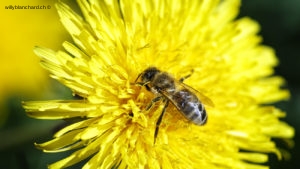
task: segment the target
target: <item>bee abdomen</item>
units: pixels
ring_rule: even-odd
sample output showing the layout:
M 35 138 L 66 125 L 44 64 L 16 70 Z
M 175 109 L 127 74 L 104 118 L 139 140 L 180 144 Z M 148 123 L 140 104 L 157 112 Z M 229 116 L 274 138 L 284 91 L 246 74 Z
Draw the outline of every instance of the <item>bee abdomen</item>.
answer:
M 183 112 L 187 119 L 188 119 L 194 123 L 194 124 L 199 125 L 203 125 L 205 124 L 207 120 L 207 116 L 206 111 L 204 107 L 201 103 L 188 103 L 184 108 Z
M 200 125 L 204 125 L 207 121 L 207 116 L 206 111 L 201 103 L 200 105 L 199 103 L 199 108 L 200 106 L 204 109 L 199 109 L 198 108 L 197 113 L 194 114 L 191 118 L 191 119 L 195 124 Z

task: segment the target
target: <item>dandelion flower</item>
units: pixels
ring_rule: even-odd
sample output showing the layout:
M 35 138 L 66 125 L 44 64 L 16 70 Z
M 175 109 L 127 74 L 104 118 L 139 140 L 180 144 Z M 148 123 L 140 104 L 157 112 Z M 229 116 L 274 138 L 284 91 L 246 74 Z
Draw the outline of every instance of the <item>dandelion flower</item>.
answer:
M 54 51 L 41 47 L 36 47 L 35 52 L 41 59 L 42 66 L 51 72 L 51 76 L 70 88 L 74 94 L 83 98 L 78 100 L 62 100 L 25 102 L 24 106 L 29 116 L 41 119 L 62 119 L 77 118 L 81 120 L 60 130 L 54 135 L 54 139 L 36 146 L 46 152 L 57 152 L 74 150 L 70 156 L 49 165 L 49 168 L 64 168 L 89 158 L 82 168 L 180 168 L 184 169 L 195 168 L 229 168 L 258 169 L 269 168 L 262 164 L 268 160 L 267 153 L 275 153 L 280 159 L 281 153 L 271 138 L 289 139 L 293 137 L 294 129 L 280 120 L 286 113 L 269 104 L 289 98 L 289 92 L 280 88 L 284 82 L 283 78 L 273 75 L 273 68 L 278 62 L 272 48 L 261 45 L 261 38 L 257 34 L 260 25 L 248 18 L 235 19 L 240 4 L 240 0 L 174 1 L 168 0 L 156 1 L 152 0 L 146 1 L 94 1 L 78 0 L 83 16 L 77 14 L 65 4 L 58 2 L 57 7 L 62 22 L 74 40 L 74 43 L 67 42 L 63 43 L 65 51 Z M 139 74 L 151 65 L 168 73 L 178 80 L 193 71 L 192 75 L 183 82 L 196 89 L 212 100 L 215 106 L 206 106 L 208 120 L 205 125 L 199 126 L 184 118 L 172 103 L 167 107 L 156 138 L 154 136 L 157 120 L 165 106 L 159 100 L 148 110 L 147 106 L 157 95 L 134 83 Z

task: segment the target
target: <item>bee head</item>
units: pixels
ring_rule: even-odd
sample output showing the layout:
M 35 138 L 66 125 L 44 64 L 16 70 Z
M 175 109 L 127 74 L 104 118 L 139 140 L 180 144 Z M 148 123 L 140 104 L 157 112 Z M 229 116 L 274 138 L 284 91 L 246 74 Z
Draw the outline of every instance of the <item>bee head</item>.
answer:
M 144 85 L 152 81 L 155 75 L 161 71 L 159 70 L 155 67 L 150 67 L 148 68 L 141 73 L 136 80 L 137 81 L 140 77 L 141 81 L 140 84 Z

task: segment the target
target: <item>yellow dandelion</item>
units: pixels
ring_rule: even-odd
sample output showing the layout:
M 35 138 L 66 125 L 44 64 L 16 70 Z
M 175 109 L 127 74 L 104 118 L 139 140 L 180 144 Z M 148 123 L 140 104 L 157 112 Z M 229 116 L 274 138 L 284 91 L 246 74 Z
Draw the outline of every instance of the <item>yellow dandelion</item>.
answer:
M 260 25 L 248 18 L 235 19 L 240 4 L 240 0 L 173 1 L 169 0 L 155 1 L 124 0 L 118 1 L 94 1 L 78 0 L 83 16 L 77 14 L 65 4 L 58 2 L 57 7 L 62 22 L 73 38 L 74 43 L 67 42 L 63 43 L 65 50 L 56 52 L 42 47 L 35 47 L 35 53 L 41 57 L 43 67 L 50 71 L 52 77 L 69 87 L 82 100 L 60 100 L 33 102 L 25 102 L 24 106 L 29 116 L 42 119 L 62 119 L 77 118 L 81 120 L 60 130 L 54 135 L 54 139 L 36 146 L 46 152 L 57 152 L 74 150 L 71 155 L 50 165 L 49 168 L 64 168 L 89 158 L 82 168 L 180 168 L 184 169 L 197 168 L 229 168 L 258 169 L 269 168 L 262 164 L 268 160 L 267 153 L 276 153 L 280 159 L 281 153 L 271 138 L 293 138 L 294 129 L 278 119 L 285 116 L 285 113 L 269 104 L 289 98 L 289 92 L 280 88 L 284 81 L 282 77 L 272 76 L 274 67 L 278 63 L 272 48 L 261 45 L 261 38 L 257 34 Z M 141 73 L 149 67 L 154 67 L 184 87 L 172 89 L 183 91 L 187 84 L 206 97 L 198 97 L 205 107 L 208 118 L 205 125 L 196 125 L 182 115 L 184 111 L 179 111 L 169 92 L 159 90 L 152 80 L 147 81 L 147 76 Z M 166 108 L 161 123 L 156 123 L 164 108 Z M 179 82 L 185 76 L 184 83 Z

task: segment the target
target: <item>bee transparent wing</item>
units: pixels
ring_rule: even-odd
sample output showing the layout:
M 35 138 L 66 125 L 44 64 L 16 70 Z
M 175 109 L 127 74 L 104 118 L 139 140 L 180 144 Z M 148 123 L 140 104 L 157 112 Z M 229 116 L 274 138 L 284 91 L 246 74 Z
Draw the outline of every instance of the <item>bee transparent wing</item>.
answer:
M 174 105 L 178 110 L 178 111 L 182 113 L 181 110 L 181 109 L 178 104 L 172 97 L 169 93 L 165 91 L 161 91 L 160 93 Z
M 214 107 L 214 103 L 213 102 L 210 98 L 206 96 L 201 92 L 193 88 L 192 87 L 181 82 L 176 82 L 176 85 L 178 85 L 183 88 L 185 88 L 189 90 L 195 94 L 201 102 L 202 103 L 205 105 L 212 107 Z

